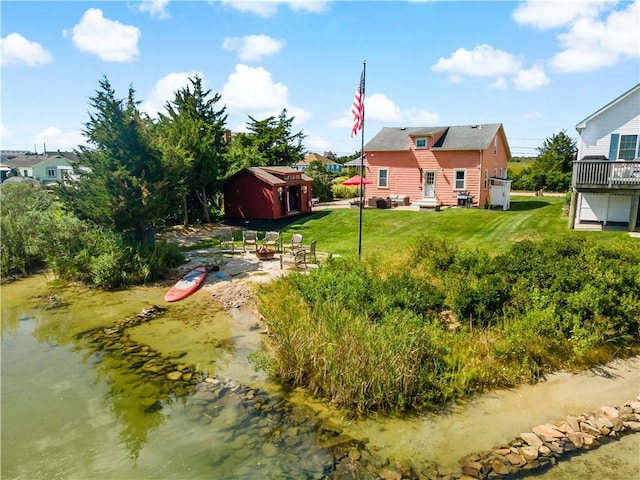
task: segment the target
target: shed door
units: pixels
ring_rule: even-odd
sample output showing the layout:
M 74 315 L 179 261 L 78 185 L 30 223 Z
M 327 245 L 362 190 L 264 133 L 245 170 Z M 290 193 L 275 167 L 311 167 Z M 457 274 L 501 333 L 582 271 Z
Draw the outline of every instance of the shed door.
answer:
M 435 198 L 435 190 L 436 192 L 435 186 L 436 172 L 431 170 L 426 170 L 428 171 L 424 171 L 424 198 Z

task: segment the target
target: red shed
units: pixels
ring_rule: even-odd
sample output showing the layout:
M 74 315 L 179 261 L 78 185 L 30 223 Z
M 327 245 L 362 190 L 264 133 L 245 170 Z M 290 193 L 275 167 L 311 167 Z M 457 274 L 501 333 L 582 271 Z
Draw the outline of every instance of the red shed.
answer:
M 225 181 L 223 188 L 225 217 L 231 219 L 235 218 L 250 219 L 273 220 L 303 213 L 311 213 L 311 201 L 312 195 L 311 188 L 313 180 L 301 172 L 289 167 L 248 167 L 233 175 Z

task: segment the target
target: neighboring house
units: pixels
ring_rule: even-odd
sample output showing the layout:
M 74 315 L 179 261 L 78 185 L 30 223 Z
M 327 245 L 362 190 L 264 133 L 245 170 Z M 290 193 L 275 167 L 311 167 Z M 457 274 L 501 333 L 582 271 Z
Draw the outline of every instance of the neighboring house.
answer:
M 30 154 L 20 155 L 13 158 L 9 159 L 7 163 L 17 170 L 22 177 L 32 178 L 44 185 L 56 183 L 61 184 L 72 175 L 73 170 L 72 161 L 60 151 L 55 153 L 39 154 Z
M 248 167 L 228 178 L 223 184 L 224 210 L 225 217 L 231 219 L 250 219 L 273 220 L 299 214 L 311 212 L 312 179 L 301 172 L 289 167 Z
M 577 158 L 573 166 L 570 211 L 570 228 L 575 228 L 581 224 L 598 223 L 605 225 L 609 223 L 627 224 L 629 231 L 636 230 L 640 213 L 640 83 L 577 124 L 576 129 L 580 135 Z
M 385 127 L 365 145 L 367 176 L 373 183 L 366 186 L 366 197 L 408 196 L 413 206 L 423 207 L 450 206 L 463 204 L 489 208 L 493 203 L 490 198 L 490 188 L 494 182 L 499 183 L 503 193 L 509 194 L 510 182 L 506 181 L 507 165 L 511 155 L 507 139 L 501 123 L 460 126 L 432 127 Z M 497 204 L 505 206 L 502 198 Z
M 323 156 L 315 153 L 308 153 L 304 158 L 304 159 L 294 165 L 294 169 L 301 171 L 305 171 L 309 166 L 312 162 L 316 161 L 321 163 L 325 166 L 326 170 L 330 173 L 340 173 L 342 170 L 342 165 Z
M 361 157 L 348 161 L 343 164 L 343 168 L 360 168 L 362 163 L 365 169 L 367 167 L 366 154 L 364 158 L 364 159 Z

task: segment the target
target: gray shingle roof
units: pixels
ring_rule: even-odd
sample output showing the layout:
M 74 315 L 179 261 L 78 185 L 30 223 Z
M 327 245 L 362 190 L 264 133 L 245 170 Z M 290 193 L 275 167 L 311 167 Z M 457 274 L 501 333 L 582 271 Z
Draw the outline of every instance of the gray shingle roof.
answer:
M 501 123 L 491 124 L 439 127 L 385 127 L 365 145 L 365 151 L 409 151 L 412 137 L 428 136 L 444 132 L 432 148 L 440 150 L 479 150 L 487 148 L 500 128 Z

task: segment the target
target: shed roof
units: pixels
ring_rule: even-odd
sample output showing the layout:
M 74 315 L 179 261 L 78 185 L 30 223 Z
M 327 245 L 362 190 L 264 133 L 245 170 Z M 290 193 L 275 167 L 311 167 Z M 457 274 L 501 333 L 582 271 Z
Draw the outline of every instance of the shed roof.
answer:
M 290 167 L 275 167 L 248 167 L 244 170 L 255 176 L 265 182 L 271 185 L 286 185 L 288 182 L 273 174 L 274 173 L 278 173 L 283 175 L 292 174 L 300 175 L 301 179 L 306 182 L 313 182 L 312 178 L 304 174 L 300 174 L 300 172 Z
M 443 150 L 482 150 L 488 147 L 496 134 L 502 127 L 502 123 L 480 124 L 460 126 L 420 127 L 385 127 L 365 145 L 365 151 L 409 151 L 412 138 L 423 136 L 432 136 L 443 132 L 441 136 L 431 148 Z

